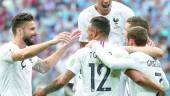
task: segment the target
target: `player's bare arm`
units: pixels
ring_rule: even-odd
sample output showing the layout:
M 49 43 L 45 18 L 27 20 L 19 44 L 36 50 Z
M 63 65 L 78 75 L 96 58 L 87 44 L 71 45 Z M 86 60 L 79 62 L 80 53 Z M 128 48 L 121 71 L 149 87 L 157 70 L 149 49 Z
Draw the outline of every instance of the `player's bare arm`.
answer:
M 141 47 L 137 46 L 139 47 L 135 46 L 125 46 L 124 48 L 130 53 L 136 52 L 139 51 L 143 52 L 153 57 L 158 58 L 162 58 L 164 55 L 164 51 L 157 47 L 145 46 L 147 47 Z
M 49 47 L 58 43 L 62 41 L 67 42 L 69 42 L 71 40 L 69 36 L 71 33 L 67 32 L 62 32 L 64 33 L 61 33 L 58 35 L 53 39 L 49 41 L 35 45 L 29 46 L 25 48 L 16 50 L 17 51 L 12 52 L 12 59 L 15 61 L 21 61 L 27 58 L 32 57 L 38 54 L 43 51 Z
M 78 39 L 80 33 L 78 31 L 73 33 L 72 33 L 71 37 L 71 41 L 69 42 L 64 43 L 62 47 L 60 48 L 55 52 L 53 54 L 42 60 L 39 60 L 35 65 L 33 68 L 33 69 L 38 71 L 42 73 L 46 73 L 48 70 L 52 68 L 55 63 L 59 60 L 62 55 L 74 42 L 74 41 Z
M 60 58 L 65 51 L 65 49 L 66 51 L 68 47 L 69 49 L 68 45 L 64 45 L 55 52 L 53 54 L 42 60 L 40 60 L 34 65 L 33 69 L 37 71 L 42 73 L 46 73 L 47 71 L 53 67 L 53 66 Z
M 136 51 L 141 51 L 153 57 L 158 58 L 162 58 L 164 55 L 164 51 L 161 49 L 157 47 L 152 47 L 150 46 L 144 47 L 130 46 L 124 46 L 124 47 L 129 53 L 138 52 Z M 87 45 L 87 47 L 91 48 L 93 44 L 93 43 L 97 42 L 94 40 L 92 41 L 90 41 Z
M 58 90 L 67 84 L 75 75 L 74 73 L 68 70 L 66 72 L 57 77 L 58 78 L 43 89 L 38 89 L 34 94 L 34 96 L 46 96 L 46 95 Z
M 165 95 L 164 90 L 159 84 L 157 84 L 150 79 L 146 76 L 140 72 L 136 70 L 135 70 L 130 69 L 126 70 L 125 74 L 129 77 L 135 82 L 139 85 L 145 87 L 155 90 L 159 91 L 160 95 L 160 96 L 164 96 Z

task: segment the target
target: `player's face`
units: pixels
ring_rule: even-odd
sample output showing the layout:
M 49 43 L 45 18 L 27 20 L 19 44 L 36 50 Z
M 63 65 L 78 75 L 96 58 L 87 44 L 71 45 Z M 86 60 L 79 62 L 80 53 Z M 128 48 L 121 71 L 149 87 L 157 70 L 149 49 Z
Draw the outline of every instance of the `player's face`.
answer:
M 127 31 L 130 27 L 130 25 L 131 24 L 127 23 L 125 25 L 125 33 L 124 31 L 126 45 L 128 45 L 127 32 Z
M 23 28 L 23 32 L 24 36 L 23 34 L 23 39 L 26 44 L 26 45 L 30 46 L 28 45 L 33 45 L 34 44 L 33 40 L 34 41 L 36 34 L 36 25 L 34 21 L 29 21 L 31 22 L 27 22 L 26 26 Z
M 111 6 L 111 4 L 112 0 L 96 0 L 97 7 L 104 11 L 106 11 L 110 10 Z

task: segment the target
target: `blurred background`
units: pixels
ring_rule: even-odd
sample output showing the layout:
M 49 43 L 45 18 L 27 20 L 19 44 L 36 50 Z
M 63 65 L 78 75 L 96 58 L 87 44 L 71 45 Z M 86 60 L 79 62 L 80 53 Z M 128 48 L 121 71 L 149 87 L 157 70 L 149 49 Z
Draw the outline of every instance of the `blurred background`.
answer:
M 77 28 L 77 21 L 80 11 L 95 3 L 91 0 L 0 0 L 0 46 L 4 43 L 9 41 L 10 39 L 11 41 L 11 28 L 10 30 L 12 17 L 16 15 L 18 12 L 22 12 L 23 11 L 32 13 L 35 17 L 37 22 L 38 30 L 40 34 L 37 38 L 37 42 L 41 42 L 46 41 L 51 39 L 59 33 L 63 31 L 72 31 Z M 163 59 L 161 59 L 162 65 L 170 82 L 170 0 L 114 0 L 120 2 L 121 2 L 128 6 L 134 10 L 137 16 L 141 16 L 147 19 L 150 23 L 152 29 L 152 33 L 151 34 L 153 39 L 157 46 L 164 50 L 166 54 L 165 55 Z M 40 85 L 43 86 L 47 84 L 51 81 L 58 75 L 64 71 L 65 71 L 65 63 L 69 55 L 73 53 L 79 46 L 75 44 L 75 45 L 70 48 L 64 55 L 54 68 L 49 72 L 48 73 L 43 75 L 35 72 L 33 72 L 33 91 L 34 91 L 36 87 Z M 47 56 L 57 49 L 60 46 L 55 46 L 50 48 L 41 54 L 39 56 L 43 58 Z M 58 92 L 52 94 L 49 96 L 64 96 L 64 93 L 63 89 Z M 167 96 L 170 96 L 170 90 L 167 91 Z M 72 93 L 68 90 L 67 94 L 71 94 Z

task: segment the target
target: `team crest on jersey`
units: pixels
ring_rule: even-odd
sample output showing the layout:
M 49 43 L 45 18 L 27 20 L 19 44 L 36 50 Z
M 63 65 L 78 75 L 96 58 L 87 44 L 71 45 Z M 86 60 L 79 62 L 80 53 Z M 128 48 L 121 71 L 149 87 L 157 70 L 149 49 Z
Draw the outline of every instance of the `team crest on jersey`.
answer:
M 120 28 L 119 23 L 120 19 L 115 17 L 114 16 L 113 20 L 115 27 L 114 25 L 114 29 L 116 29 Z
M 119 18 L 113 18 L 113 22 L 116 24 L 118 24 L 119 20 Z

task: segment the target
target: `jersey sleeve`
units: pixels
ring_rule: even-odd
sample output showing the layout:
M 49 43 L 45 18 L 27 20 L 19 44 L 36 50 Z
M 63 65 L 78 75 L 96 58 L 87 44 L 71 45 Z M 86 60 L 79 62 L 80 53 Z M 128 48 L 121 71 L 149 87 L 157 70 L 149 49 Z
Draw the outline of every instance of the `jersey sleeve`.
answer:
M 124 70 L 129 69 L 136 69 L 136 66 L 134 66 L 134 62 L 135 63 L 133 59 L 129 58 L 126 58 L 122 57 L 116 58 L 110 54 L 108 54 L 110 53 L 106 51 L 99 43 L 94 43 L 96 44 L 92 45 L 92 50 L 95 51 L 97 55 L 103 63 L 107 66 L 112 69 L 126 69 Z
M 32 66 L 35 66 L 37 63 L 38 62 L 43 60 L 37 56 L 35 56 L 31 58 L 32 64 Z
M 79 74 L 81 67 L 81 65 L 79 59 L 77 54 L 76 56 L 76 52 L 75 54 L 71 56 L 68 60 L 66 64 L 67 64 L 66 67 L 66 69 L 72 71 L 75 75 Z
M 89 22 L 87 17 L 84 11 L 82 12 L 81 12 L 78 18 L 78 28 L 80 31 L 81 32 L 79 40 L 81 42 L 88 42 L 88 33 L 87 35 L 88 26 Z

